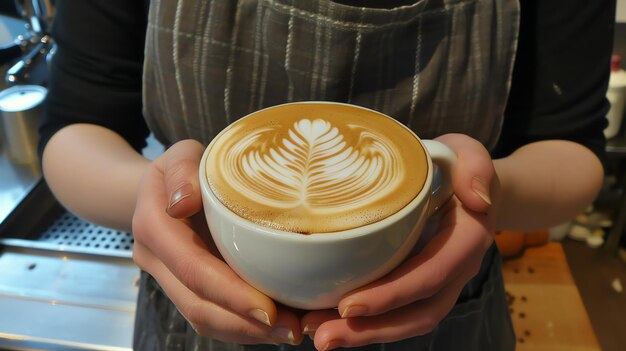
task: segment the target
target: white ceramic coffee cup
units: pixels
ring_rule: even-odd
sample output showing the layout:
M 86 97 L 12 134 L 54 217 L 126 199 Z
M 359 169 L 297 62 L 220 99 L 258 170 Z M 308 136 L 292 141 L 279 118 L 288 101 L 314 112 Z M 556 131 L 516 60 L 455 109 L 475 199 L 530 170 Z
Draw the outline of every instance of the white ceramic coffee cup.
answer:
M 382 277 L 399 265 L 411 251 L 419 238 L 427 218 L 451 196 L 452 190 L 450 173 L 456 157 L 453 151 L 443 144 L 432 140 L 421 140 L 415 137 L 426 152 L 428 165 L 425 184 L 415 198 L 398 212 L 380 221 L 355 228 L 331 233 L 307 234 L 292 233 L 273 229 L 254 223 L 235 214 L 220 202 L 209 186 L 206 173 L 206 161 L 211 145 L 208 146 L 201 160 L 199 175 L 204 209 L 209 229 L 218 249 L 228 264 L 238 275 L 252 286 L 280 303 L 302 309 L 314 309 L 335 308 L 344 294 Z M 353 107 L 370 111 L 361 107 Z

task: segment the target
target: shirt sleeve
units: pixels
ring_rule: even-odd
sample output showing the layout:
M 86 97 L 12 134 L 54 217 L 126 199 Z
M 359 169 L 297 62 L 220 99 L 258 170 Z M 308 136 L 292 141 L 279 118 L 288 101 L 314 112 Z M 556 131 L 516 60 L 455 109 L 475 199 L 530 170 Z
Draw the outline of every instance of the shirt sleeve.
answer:
M 52 36 L 58 46 L 50 67 L 48 93 L 44 106 L 44 114 L 40 129 L 40 138 L 39 149 L 40 155 L 52 135 L 65 126 L 76 123 L 92 123 L 111 129 L 119 134 L 138 150 L 145 146 L 145 140 L 149 132 L 142 115 L 142 85 L 143 55 L 147 15 L 147 1 L 109 0 L 65 0 L 57 2 Z
M 604 161 L 605 157 L 605 138 L 603 132 L 607 124 L 606 115 L 609 105 L 606 95 L 610 71 L 610 60 L 612 49 L 615 0 L 588 1 L 584 0 L 545 0 L 539 1 L 521 0 L 521 19 L 519 40 L 510 93 L 500 140 L 494 152 L 494 157 L 506 156 L 522 145 L 532 142 L 549 139 L 570 140 L 586 146 Z

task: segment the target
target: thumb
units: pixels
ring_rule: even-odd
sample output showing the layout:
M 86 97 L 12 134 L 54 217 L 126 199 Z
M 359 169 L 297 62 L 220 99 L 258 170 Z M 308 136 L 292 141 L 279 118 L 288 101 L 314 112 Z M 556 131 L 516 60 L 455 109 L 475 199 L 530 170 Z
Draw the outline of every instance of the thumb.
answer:
M 202 207 L 202 203 L 198 177 L 198 172 L 201 158 L 204 151 L 204 146 L 200 143 L 194 140 L 183 140 L 172 145 L 163 155 L 163 170 L 166 193 L 168 197 L 168 201 L 167 213 L 174 218 L 184 218 L 189 217 L 200 211 Z
M 452 180 L 454 192 L 465 207 L 477 212 L 486 212 L 492 206 L 491 197 L 491 186 L 495 174 L 493 162 L 489 153 L 481 143 L 471 137 L 461 134 L 445 134 L 435 139 L 447 145 L 457 154 L 457 161 L 453 171 Z

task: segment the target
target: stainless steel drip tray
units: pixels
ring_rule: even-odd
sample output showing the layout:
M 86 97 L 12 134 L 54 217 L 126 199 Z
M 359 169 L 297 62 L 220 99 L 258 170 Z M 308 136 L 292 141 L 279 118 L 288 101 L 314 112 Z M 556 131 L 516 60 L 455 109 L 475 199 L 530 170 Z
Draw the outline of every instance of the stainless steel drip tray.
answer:
M 3 313 L 0 319 L 0 345 L 7 347 L 17 347 L 16 342 L 27 343 L 37 342 L 42 349 L 91 349 L 95 350 L 112 349 L 130 349 L 132 342 L 132 336 L 137 290 L 136 284 L 139 274 L 138 269 L 128 259 L 93 257 L 86 255 L 10 247 L 6 247 L 0 258 L 0 309 Z
M 139 271 L 131 259 L 133 240 L 130 234 L 98 226 L 84 221 L 68 213 L 55 201 L 44 182 L 40 182 L 29 196 L 0 227 L 0 332 L 0 349 L 73 350 L 131 350 Z
M 68 212 L 64 212 L 57 215 L 52 223 L 40 233 L 29 239 L 8 238 L 0 239 L 0 244 L 18 247 L 36 248 L 46 250 L 88 254 L 101 256 L 127 258 L 128 259 L 132 258 L 132 251 L 134 240 L 131 234 L 99 226 L 85 221 L 75 216 Z

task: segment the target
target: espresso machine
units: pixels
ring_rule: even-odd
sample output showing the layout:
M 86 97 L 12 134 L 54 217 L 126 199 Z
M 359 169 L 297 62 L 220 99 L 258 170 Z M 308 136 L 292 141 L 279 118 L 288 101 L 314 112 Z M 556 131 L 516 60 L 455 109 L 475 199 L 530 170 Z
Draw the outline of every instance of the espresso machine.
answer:
M 35 84 L 46 85 L 47 64 L 40 65 L 41 61 L 49 61 L 55 52 L 55 45 L 50 35 L 50 31 L 54 17 L 54 0 L 15 0 L 15 11 L 24 22 L 26 33 L 15 38 L 13 43 L 0 47 L 0 65 L 4 65 L 15 60 L 6 73 L 5 80 L 10 85 Z
M 11 162 L 21 164 L 29 164 L 33 167 L 38 167 L 37 144 L 38 137 L 37 129 L 41 116 L 41 106 L 45 98 L 49 64 L 55 50 L 55 45 L 50 35 L 50 31 L 54 16 L 54 8 L 52 0 L 15 0 L 14 5 L 17 18 L 22 20 L 24 30 L 22 34 L 17 35 L 13 42 L 0 47 L 0 64 L 3 68 L 2 72 L 5 77 L 5 81 L 0 92 L 0 139 L 3 149 Z
M 81 219 L 66 211 L 54 197 L 42 176 L 36 150 L 38 137 L 37 126 L 42 114 L 41 106 L 45 98 L 49 67 L 56 47 L 50 33 L 54 15 L 54 0 L 16 0 L 14 17 L 0 18 L 0 31 L 3 27 L 1 21 L 8 21 L 21 27 L 21 33 L 0 48 L 0 90 L 0 218 L 0 328 L 0 350 L 131 350 L 139 270 L 132 260 L 133 238 L 131 234 L 99 226 Z

